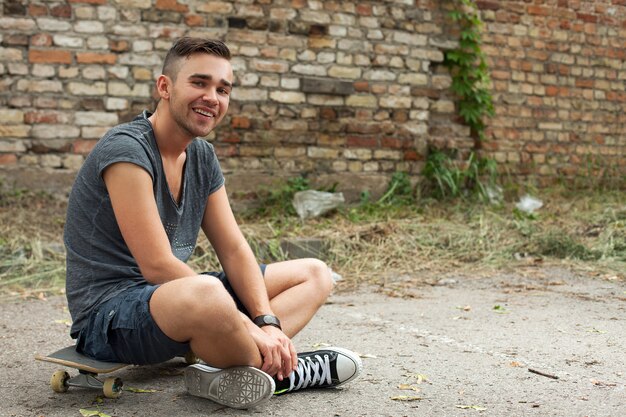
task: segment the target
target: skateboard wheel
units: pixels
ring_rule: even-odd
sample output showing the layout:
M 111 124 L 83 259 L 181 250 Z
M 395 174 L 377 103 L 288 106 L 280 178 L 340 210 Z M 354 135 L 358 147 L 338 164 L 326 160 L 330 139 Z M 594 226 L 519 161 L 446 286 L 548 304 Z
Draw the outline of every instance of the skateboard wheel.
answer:
M 190 351 L 185 354 L 184 359 L 186 364 L 191 365 L 199 363 L 199 359 L 195 354 L 193 351 Z
M 120 397 L 122 393 L 123 381 L 119 378 L 108 378 L 104 380 L 103 387 L 103 393 L 106 398 L 116 399 Z
M 70 377 L 67 371 L 61 370 L 57 370 L 52 376 L 50 381 L 50 385 L 53 391 L 59 393 L 63 393 L 67 392 L 69 387 L 67 384 L 67 382 Z

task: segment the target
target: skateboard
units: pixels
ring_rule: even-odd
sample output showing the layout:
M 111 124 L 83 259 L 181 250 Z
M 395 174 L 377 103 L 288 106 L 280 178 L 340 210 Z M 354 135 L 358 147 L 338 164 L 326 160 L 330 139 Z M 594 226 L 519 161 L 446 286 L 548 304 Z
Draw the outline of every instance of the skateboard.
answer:
M 53 391 L 59 393 L 67 392 L 70 386 L 97 389 L 101 390 L 106 398 L 118 398 L 122 393 L 123 381 L 119 378 L 110 377 L 103 380 L 98 378 L 98 374 L 107 374 L 125 368 L 128 364 L 121 363 L 105 362 L 92 359 L 79 353 L 75 350 L 75 346 L 68 346 L 53 353 L 46 356 L 36 355 L 35 359 L 41 361 L 49 362 L 75 369 L 79 371 L 78 375 L 71 377 L 69 373 L 64 370 L 58 370 L 52 374 L 50 385 Z
M 79 371 L 78 375 L 71 377 L 68 372 L 62 370 L 58 370 L 51 376 L 50 385 L 53 391 L 59 393 L 67 392 L 70 386 L 97 389 L 101 390 L 106 398 L 118 398 L 122 395 L 123 382 L 120 378 L 110 377 L 103 380 L 97 377 L 100 374 L 106 374 L 111 373 L 129 366 L 130 364 L 99 361 L 90 358 L 77 352 L 74 345 L 59 350 L 46 356 L 36 355 L 35 359 L 41 361 L 53 363 L 75 369 Z M 186 364 L 197 364 L 199 360 L 195 354 L 190 351 L 184 357 Z

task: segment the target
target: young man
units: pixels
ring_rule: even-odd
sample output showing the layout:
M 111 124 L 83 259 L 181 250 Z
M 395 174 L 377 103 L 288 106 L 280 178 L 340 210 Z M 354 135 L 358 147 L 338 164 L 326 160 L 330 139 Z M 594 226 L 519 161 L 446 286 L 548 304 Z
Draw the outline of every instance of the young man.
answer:
M 192 350 L 207 365 L 193 365 L 184 372 L 189 392 L 232 407 L 245 408 L 259 404 L 276 394 L 311 387 L 337 386 L 357 377 L 362 363 L 355 353 L 337 348 L 297 354 L 291 338 L 307 324 L 333 288 L 329 269 L 323 262 L 313 259 L 293 260 L 259 267 L 233 216 L 224 186 L 224 179 L 212 146 L 200 138 L 209 134 L 225 116 L 234 82 L 229 50 L 222 42 L 183 37 L 169 50 L 156 85 L 160 100 L 154 113 L 145 112 L 131 122 L 113 128 L 98 142 L 79 172 L 70 196 L 64 238 L 67 251 L 67 297 L 73 320 L 71 335 L 77 339 L 77 350 L 96 359 L 137 364 L 159 363 Z M 200 228 L 207 235 L 225 272 L 199 275 L 185 263 L 192 254 Z

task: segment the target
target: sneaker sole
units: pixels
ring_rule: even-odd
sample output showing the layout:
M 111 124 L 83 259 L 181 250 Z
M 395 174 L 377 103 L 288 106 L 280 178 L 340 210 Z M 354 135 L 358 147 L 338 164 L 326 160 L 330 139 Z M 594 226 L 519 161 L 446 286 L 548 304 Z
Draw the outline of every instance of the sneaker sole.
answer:
M 231 408 L 242 409 L 258 406 L 270 399 L 275 390 L 275 382 L 269 375 L 253 367 L 236 367 L 211 371 L 193 365 L 185 368 L 184 377 L 188 392 L 192 395 L 208 399 Z

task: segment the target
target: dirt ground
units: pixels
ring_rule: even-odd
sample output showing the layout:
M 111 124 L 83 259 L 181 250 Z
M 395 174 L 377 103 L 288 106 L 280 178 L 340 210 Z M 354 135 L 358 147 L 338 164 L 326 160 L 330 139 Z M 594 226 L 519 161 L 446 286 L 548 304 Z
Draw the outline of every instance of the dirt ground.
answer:
M 63 297 L 0 304 L 0 334 L 2 378 L 0 385 L 0 416 L 81 416 L 80 409 L 93 410 L 113 416 L 200 416 L 204 415 L 341 416 L 626 416 L 626 284 L 619 280 L 604 280 L 573 273 L 560 268 L 542 266 L 529 271 L 480 277 L 447 275 L 438 284 L 418 287 L 414 298 L 392 298 L 371 287 L 335 293 L 309 326 L 294 340 L 301 351 L 326 344 L 342 346 L 357 351 L 363 356 L 364 370 L 360 378 L 340 389 L 306 391 L 274 398 L 264 407 L 247 411 L 228 409 L 186 394 L 181 375 L 184 365 L 180 359 L 157 366 L 127 368 L 112 374 L 123 379 L 126 387 L 155 390 L 147 393 L 127 392 L 118 400 L 102 399 L 97 391 L 72 388 L 65 395 L 51 392 L 47 382 L 57 366 L 33 360 L 36 353 L 48 353 L 71 343 L 68 334 L 69 315 Z

